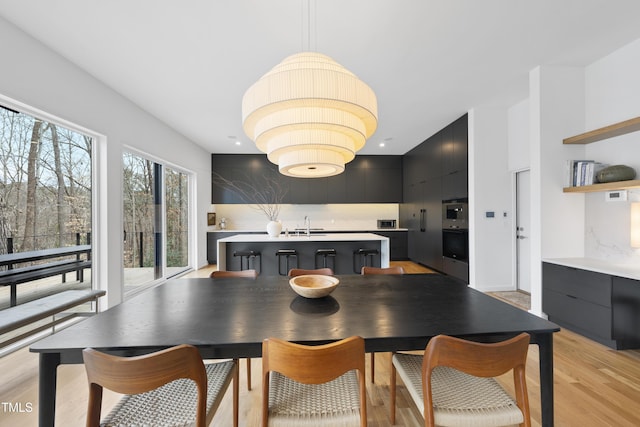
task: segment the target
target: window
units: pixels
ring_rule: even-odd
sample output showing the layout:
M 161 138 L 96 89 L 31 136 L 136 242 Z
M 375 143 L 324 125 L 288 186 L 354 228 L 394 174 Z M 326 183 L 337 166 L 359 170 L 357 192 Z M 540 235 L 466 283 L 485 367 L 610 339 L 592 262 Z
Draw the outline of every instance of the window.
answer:
M 146 285 L 160 279 L 170 277 L 183 272 L 189 267 L 188 239 L 189 235 L 189 175 L 168 166 L 133 153 L 123 153 L 123 214 L 124 220 L 123 229 L 124 247 L 123 256 L 125 295 L 137 290 L 142 285 Z
M 48 120 L 23 112 L 0 106 L 0 254 L 24 252 L 91 244 L 92 212 L 92 154 L 94 139 L 90 136 Z M 69 279 L 64 283 L 53 277 L 19 285 L 18 304 L 27 301 L 65 290 L 91 287 L 91 280 L 78 281 Z M 35 263 L 60 262 L 60 259 L 47 259 L 1 267 L 10 268 L 32 267 Z M 0 295 L 9 291 L 9 287 L 0 287 Z

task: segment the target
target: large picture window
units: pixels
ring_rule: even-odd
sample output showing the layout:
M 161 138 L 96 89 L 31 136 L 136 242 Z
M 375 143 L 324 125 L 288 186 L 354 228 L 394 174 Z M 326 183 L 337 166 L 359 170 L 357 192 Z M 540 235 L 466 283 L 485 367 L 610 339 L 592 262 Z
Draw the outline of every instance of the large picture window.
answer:
M 44 275 L 46 264 L 67 262 L 69 257 L 62 256 L 23 262 L 20 254 L 47 250 L 51 253 L 63 248 L 91 245 L 92 211 L 92 156 L 93 138 L 77 131 L 22 111 L 0 106 L 0 254 L 10 254 L 17 262 L 1 265 L 0 270 L 33 271 L 40 269 L 41 273 L 18 287 L 16 305 L 69 289 L 88 288 L 92 286 L 91 274 L 84 274 L 85 280 L 67 280 L 63 281 L 59 274 Z M 9 286 L 1 286 L 0 291 L 0 308 L 7 308 Z M 83 256 L 90 257 L 90 253 L 84 252 Z
M 189 236 L 189 174 L 180 171 L 138 154 L 123 153 L 123 215 L 124 219 L 123 230 L 124 247 L 123 256 L 125 295 L 130 293 L 156 280 L 173 276 L 186 270 L 189 266 L 188 240 Z

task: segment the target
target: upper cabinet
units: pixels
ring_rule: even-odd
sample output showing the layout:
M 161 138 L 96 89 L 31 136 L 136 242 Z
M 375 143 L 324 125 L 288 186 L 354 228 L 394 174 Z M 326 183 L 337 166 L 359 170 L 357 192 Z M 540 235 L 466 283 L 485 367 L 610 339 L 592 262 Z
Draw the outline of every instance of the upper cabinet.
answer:
M 274 180 L 275 184 L 286 190 L 281 203 L 290 204 L 364 203 L 402 203 L 402 156 L 374 156 L 360 155 L 346 165 L 345 172 L 336 176 L 324 178 L 292 178 L 278 173 L 277 166 L 268 161 L 265 155 L 212 154 L 212 204 L 243 204 L 248 202 L 235 192 L 219 184 L 214 177 L 217 174 L 229 180 L 248 184 L 254 188 L 260 188 L 267 184 L 267 178 Z
M 587 144 L 630 133 L 635 132 L 640 130 L 640 116 L 632 119 L 617 123 L 564 139 L 562 144 Z M 574 187 L 564 187 L 563 192 L 576 192 L 583 193 L 590 192 L 607 191 L 636 188 L 640 188 L 640 180 L 631 180 L 626 181 L 603 183 Z
M 442 196 L 443 200 L 448 200 L 468 197 L 468 116 L 466 114 L 442 130 Z

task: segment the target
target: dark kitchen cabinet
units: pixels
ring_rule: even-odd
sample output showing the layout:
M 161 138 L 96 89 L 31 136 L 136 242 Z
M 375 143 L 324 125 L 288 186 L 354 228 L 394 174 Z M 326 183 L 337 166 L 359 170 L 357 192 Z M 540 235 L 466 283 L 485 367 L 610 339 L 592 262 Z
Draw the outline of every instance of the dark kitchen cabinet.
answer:
M 402 156 L 357 156 L 354 160 L 346 165 L 345 173 L 324 179 L 328 182 L 328 190 L 327 203 L 398 203 L 402 201 Z
M 272 168 L 265 156 L 263 159 L 255 155 L 212 155 L 212 203 L 229 204 L 243 204 L 248 202 L 241 195 L 218 182 L 217 176 L 224 178 L 229 181 L 242 183 L 252 186 L 264 185 L 265 179 L 277 173 L 277 169 Z
M 289 177 L 279 174 L 277 166 L 269 162 L 265 155 L 251 155 L 213 154 L 212 159 L 212 203 L 242 204 L 247 202 L 232 191 L 219 184 L 214 177 L 216 173 L 228 179 L 244 182 L 257 187 L 264 184 L 265 176 L 271 177 L 283 188 L 287 190 L 281 203 L 289 204 L 363 203 L 402 203 L 402 156 L 358 156 L 351 162 L 346 165 L 344 173 L 332 177 L 307 179 Z
M 407 232 L 403 231 L 382 231 L 376 230 L 370 232 L 379 235 L 384 236 L 389 238 L 390 254 L 390 261 L 396 261 L 405 260 L 408 258 L 407 249 Z
M 424 223 L 423 242 L 419 249 L 423 251 L 422 259 L 424 264 L 429 266 L 439 271 L 443 271 L 443 267 L 442 222 L 442 201 L 441 186 L 442 178 L 436 177 L 429 180 L 425 181 L 423 188 L 424 205 L 423 222 Z
M 454 122 L 442 131 L 442 192 L 443 200 L 448 200 L 464 198 L 468 197 L 468 121 L 467 114 Z
M 640 348 L 639 316 L 640 302 L 640 281 L 628 279 L 582 269 L 549 263 L 543 263 L 543 282 L 542 307 L 550 321 L 615 349 Z
M 613 314 L 613 339 L 617 342 L 621 344 L 622 348 L 640 348 L 640 281 L 618 277 L 613 277 L 612 282 L 612 306 L 614 307 Z
M 280 175 L 278 177 L 283 188 L 289 188 L 282 202 L 286 204 L 320 204 L 327 203 L 328 193 L 329 190 L 327 181 L 324 179 L 311 179 L 297 178 Z
M 400 226 L 408 229 L 408 255 L 410 259 L 443 272 L 442 227 L 442 201 L 451 198 L 467 198 L 467 115 L 465 115 L 429 138 L 403 156 L 403 202 L 400 207 Z
M 237 233 L 219 232 L 207 232 L 207 260 L 209 264 L 217 264 L 217 240 L 221 238 L 230 237 Z

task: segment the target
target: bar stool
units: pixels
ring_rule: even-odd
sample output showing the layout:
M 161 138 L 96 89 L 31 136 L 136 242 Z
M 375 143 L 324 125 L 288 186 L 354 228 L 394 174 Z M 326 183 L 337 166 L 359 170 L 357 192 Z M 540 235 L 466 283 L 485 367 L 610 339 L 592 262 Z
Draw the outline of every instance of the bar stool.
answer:
M 245 259 L 246 261 L 246 269 L 252 269 L 256 270 L 255 265 L 255 258 L 259 258 L 259 265 L 258 274 L 260 274 L 262 269 L 261 266 L 261 251 L 245 250 L 247 251 L 234 251 L 233 256 L 236 257 L 240 257 L 240 271 L 245 270 Z M 250 267 L 250 261 L 253 257 L 253 267 Z
M 279 275 L 287 276 L 290 269 L 290 258 L 295 258 L 295 268 L 298 268 L 298 254 L 296 250 L 292 249 L 281 249 L 276 252 L 276 254 L 278 261 L 278 269 Z M 285 257 L 286 264 L 284 272 L 282 269 L 282 257 Z
M 324 268 L 328 267 L 328 261 L 327 263 L 329 257 L 333 258 L 332 260 L 332 264 L 331 268 L 335 270 L 335 264 L 336 250 L 332 248 L 321 248 L 316 250 L 315 255 L 315 267 L 316 269 L 320 268 Z M 319 257 L 322 257 L 322 265 L 319 264 Z
M 379 254 L 379 250 L 373 249 L 360 248 L 353 251 L 353 265 L 354 273 L 360 274 L 362 266 L 373 266 L 373 257 Z M 368 264 L 367 259 L 371 259 Z M 357 264 L 359 259 L 359 265 Z

